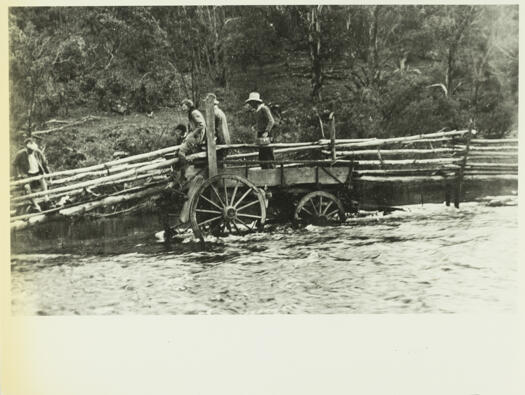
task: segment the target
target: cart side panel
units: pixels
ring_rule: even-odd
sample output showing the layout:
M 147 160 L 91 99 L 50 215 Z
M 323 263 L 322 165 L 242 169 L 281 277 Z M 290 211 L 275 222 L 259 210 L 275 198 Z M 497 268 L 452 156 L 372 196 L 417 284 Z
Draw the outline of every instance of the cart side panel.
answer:
M 329 185 L 338 184 L 338 179 L 341 183 L 345 183 L 350 168 L 342 167 L 330 167 L 326 169 L 333 177 L 320 168 L 310 167 L 301 167 L 299 168 L 256 169 L 234 168 L 228 168 L 220 170 L 220 173 L 227 174 L 232 174 L 244 177 L 259 187 L 286 186 L 292 186 L 302 184 L 316 184 L 317 176 L 319 185 Z

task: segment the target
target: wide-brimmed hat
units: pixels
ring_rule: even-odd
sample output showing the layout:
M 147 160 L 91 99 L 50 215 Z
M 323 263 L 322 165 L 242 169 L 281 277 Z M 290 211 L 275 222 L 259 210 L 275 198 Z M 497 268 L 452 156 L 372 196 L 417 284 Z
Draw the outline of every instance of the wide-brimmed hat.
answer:
M 24 145 L 28 148 L 32 150 L 37 150 L 38 148 L 38 146 L 35 141 L 31 138 L 27 138 L 24 142 Z
M 186 105 L 191 108 L 192 107 L 194 107 L 194 104 L 192 100 L 188 99 L 184 99 L 181 103 L 181 105 Z
M 260 94 L 257 92 L 252 92 L 249 94 L 249 98 L 244 102 L 248 103 L 252 101 L 259 102 L 257 103 L 262 103 L 262 101 L 260 98 Z

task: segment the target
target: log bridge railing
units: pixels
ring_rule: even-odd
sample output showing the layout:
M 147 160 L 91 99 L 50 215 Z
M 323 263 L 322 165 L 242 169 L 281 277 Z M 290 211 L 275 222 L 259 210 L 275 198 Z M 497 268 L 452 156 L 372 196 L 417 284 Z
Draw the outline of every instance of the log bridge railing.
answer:
M 448 131 L 384 139 L 337 139 L 335 135 L 335 118 L 331 113 L 330 124 L 330 139 L 323 139 L 313 142 L 291 143 L 274 143 L 265 146 L 273 147 L 277 158 L 274 162 L 282 172 L 288 167 L 345 167 L 350 169 L 347 179 L 352 183 L 387 183 L 412 184 L 437 182 L 444 186 L 447 204 L 451 203 L 451 196 L 454 191 L 454 202 L 457 207 L 461 199 L 463 181 L 517 180 L 518 166 L 518 139 L 503 139 L 499 140 L 472 138 L 476 133 L 470 130 Z M 82 168 L 59 171 L 35 177 L 11 181 L 11 229 L 16 230 L 59 217 L 79 216 L 96 209 L 158 196 L 166 189 L 174 186 L 172 167 L 178 162 L 176 154 L 180 146 L 173 146 L 154 151 Z M 223 164 L 228 168 L 259 169 L 260 163 L 257 159 L 259 145 L 254 144 L 217 145 L 216 150 L 229 149 L 230 154 Z M 207 161 L 208 152 L 200 152 L 189 157 L 196 165 L 205 168 L 210 172 L 217 172 L 216 161 Z M 48 191 L 37 190 L 30 194 L 24 194 L 22 184 L 46 178 L 48 185 Z M 30 206 L 32 198 L 39 203 L 49 200 L 53 207 L 41 212 L 33 213 L 23 211 Z M 315 153 L 318 160 L 303 157 Z M 213 102 L 209 99 L 206 104 L 211 108 Z

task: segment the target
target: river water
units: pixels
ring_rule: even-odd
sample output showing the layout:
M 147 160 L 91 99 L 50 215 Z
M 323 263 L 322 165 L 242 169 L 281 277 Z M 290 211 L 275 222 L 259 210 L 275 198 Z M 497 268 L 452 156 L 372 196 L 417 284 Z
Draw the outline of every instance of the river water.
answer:
M 11 261 L 13 314 L 44 315 L 173 314 L 378 313 L 479 313 L 515 311 L 517 302 L 518 206 L 489 207 L 479 203 L 463 203 L 459 210 L 439 204 L 414 205 L 388 215 L 373 214 L 348 220 L 342 227 L 309 227 L 299 230 L 286 226 L 276 226 L 264 232 L 243 237 L 230 236 L 224 239 L 209 238 L 207 250 L 203 252 L 190 235 L 169 248 L 152 235 L 115 240 L 112 252 L 63 250 L 59 253 L 14 254 Z

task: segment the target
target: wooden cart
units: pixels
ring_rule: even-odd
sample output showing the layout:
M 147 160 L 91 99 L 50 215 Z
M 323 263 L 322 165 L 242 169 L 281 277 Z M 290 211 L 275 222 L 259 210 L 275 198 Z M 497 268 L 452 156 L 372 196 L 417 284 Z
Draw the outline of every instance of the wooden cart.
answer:
M 168 234 L 172 227 L 172 215 L 183 219 L 185 227 L 191 226 L 196 236 L 202 240 L 209 233 L 218 235 L 241 234 L 261 229 L 269 220 L 290 221 L 296 224 L 331 224 L 343 222 L 348 214 L 366 207 L 367 199 L 377 208 L 415 202 L 401 195 L 397 204 L 392 197 L 397 191 L 411 188 L 421 195 L 437 192 L 437 201 L 453 202 L 457 208 L 463 197 L 463 182 L 473 182 L 484 187 L 491 183 L 517 182 L 517 139 L 488 140 L 471 138 L 474 130 L 454 130 L 391 138 L 335 139 L 335 117 L 330 117 L 330 138 L 311 142 L 272 143 L 277 157 L 294 151 L 294 158 L 273 160 L 271 169 L 260 167 L 264 162 L 251 159 L 257 156 L 257 152 L 231 153 L 223 163 L 217 163 L 217 149 L 259 149 L 260 145 L 248 143 L 215 146 L 213 106 L 215 98 L 211 93 L 206 99 L 206 150 L 189 156 L 194 162 L 190 185 L 185 187 L 174 177 L 173 166 L 179 167 L 177 155 L 180 146 L 172 146 L 78 169 L 69 169 L 11 182 L 11 230 L 18 231 L 51 221 L 77 222 L 87 214 L 105 217 L 128 213 L 142 203 L 156 201 Z M 41 202 L 47 198 L 55 206 L 41 212 L 16 214 L 19 208 L 31 203 L 31 198 Z M 48 179 L 49 191 L 35 191 L 30 194 L 19 193 L 18 189 L 25 184 L 42 178 Z M 299 152 L 314 152 L 317 160 L 297 160 Z M 182 201 L 186 209 L 181 216 Z
M 218 167 L 214 131 L 213 103 L 216 97 L 210 93 L 206 99 L 206 161 L 197 167 L 188 192 L 189 221 L 195 235 L 202 240 L 208 235 L 226 236 L 230 234 L 241 234 L 261 230 L 266 222 L 273 216 L 283 220 L 290 220 L 297 224 L 336 224 L 344 221 L 347 213 L 355 210 L 351 197 L 351 177 L 353 170 L 353 161 L 315 160 L 302 161 L 298 160 L 277 160 L 273 161 L 245 160 L 224 160 Z M 261 168 L 264 163 L 271 163 L 275 168 Z
M 329 159 L 311 160 L 278 160 L 270 161 L 248 160 L 226 160 L 218 167 L 215 142 L 213 107 L 215 96 L 211 93 L 206 99 L 206 161 L 198 167 L 187 196 L 186 210 L 189 210 L 188 220 L 195 235 L 202 240 L 208 235 L 225 236 L 231 234 L 240 234 L 261 230 L 268 219 L 290 220 L 296 224 L 337 224 L 345 221 L 347 213 L 354 213 L 358 210 L 357 199 L 357 191 L 363 182 L 388 181 L 403 183 L 403 170 L 386 170 L 381 166 L 382 172 L 379 177 L 360 171 L 362 161 L 338 158 L 335 151 L 335 127 L 332 121 L 329 149 L 326 153 Z M 447 178 L 444 172 L 433 176 L 428 171 L 420 177 L 423 182 L 436 182 L 443 186 L 448 196 L 447 201 L 450 202 L 450 190 L 456 191 L 456 205 L 459 205 L 462 171 L 468 150 L 468 141 L 467 149 L 460 152 L 462 156 L 450 158 L 450 163 L 444 163 L 451 176 Z M 430 171 L 435 171 L 436 166 L 432 160 L 413 160 L 414 166 L 430 163 Z M 270 169 L 260 167 L 266 163 L 270 163 L 275 167 Z M 380 158 L 382 166 L 387 161 Z M 417 179 L 412 173 L 408 178 Z

